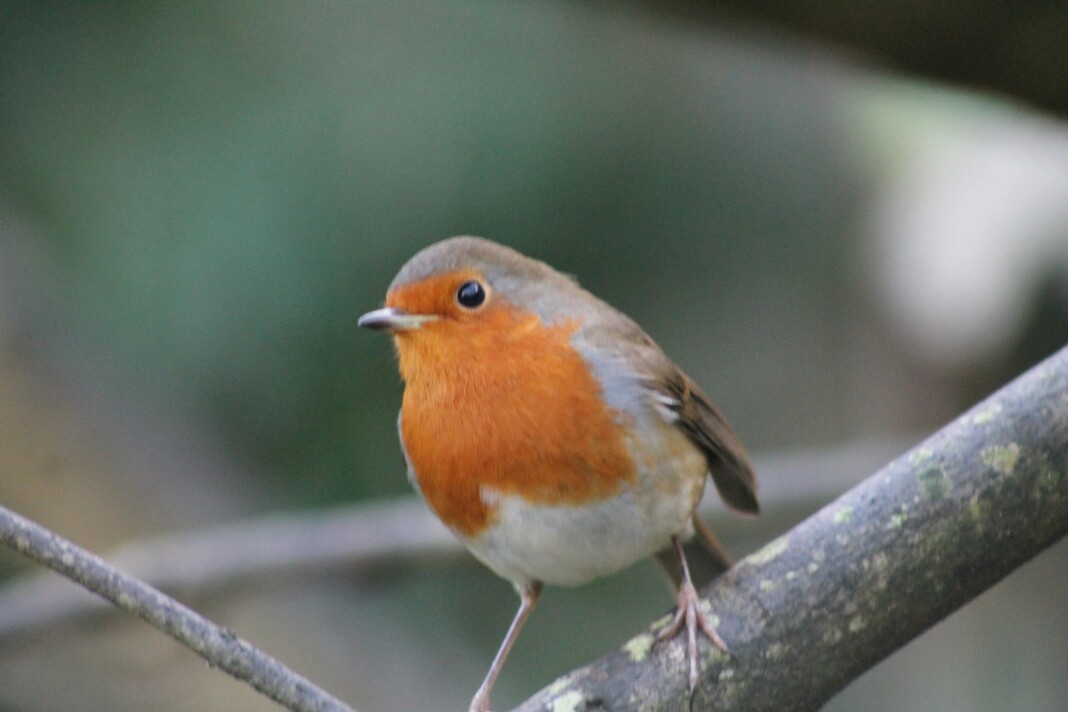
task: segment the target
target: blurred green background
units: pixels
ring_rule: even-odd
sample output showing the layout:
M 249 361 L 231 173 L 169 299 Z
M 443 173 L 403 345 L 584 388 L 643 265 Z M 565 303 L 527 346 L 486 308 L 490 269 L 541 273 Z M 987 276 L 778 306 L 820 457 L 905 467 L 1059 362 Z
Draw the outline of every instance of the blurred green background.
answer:
M 682 17 L 635 4 L 453 1 L 437 3 L 0 3 L 0 501 L 97 551 L 141 537 L 269 512 L 409 495 L 394 429 L 401 388 L 388 340 L 355 330 L 356 317 L 379 304 L 394 273 L 417 249 L 451 234 L 481 234 L 548 261 L 637 320 L 714 397 L 756 456 L 922 436 L 1068 340 L 1068 136 L 1064 124 L 998 97 L 894 76 L 839 50 L 736 19 Z M 462 708 L 480 680 L 517 604 L 510 587 L 466 559 L 309 580 L 283 578 L 255 588 L 178 594 L 363 710 L 440 710 Z M 1068 609 L 1050 593 L 1064 589 L 1068 554 L 1062 544 L 848 688 L 828 710 L 1054 710 L 1068 700 Z M 110 618 L 0 644 L 0 710 L 273 709 L 144 626 Z M 579 590 L 549 590 L 504 672 L 495 699 L 504 708 L 624 640 L 672 603 L 649 563 Z M 729 546 L 741 556 L 837 493 L 791 481 L 787 477 L 765 482 L 763 521 L 729 525 Z M 4 555 L 3 571 L 22 572 L 22 563 Z

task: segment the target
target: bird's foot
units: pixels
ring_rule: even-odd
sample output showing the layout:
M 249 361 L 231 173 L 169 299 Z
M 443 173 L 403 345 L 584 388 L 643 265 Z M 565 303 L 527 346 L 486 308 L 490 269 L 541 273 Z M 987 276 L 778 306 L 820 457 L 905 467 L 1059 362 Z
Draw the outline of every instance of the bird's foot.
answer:
M 687 580 L 682 583 L 678 592 L 678 609 L 673 619 L 658 635 L 659 640 L 669 639 L 675 636 L 685 623 L 687 634 L 687 641 L 689 664 L 689 689 L 692 696 L 699 682 L 697 631 L 699 629 L 715 648 L 724 653 L 728 652 L 726 645 L 717 633 L 707 614 L 702 610 L 700 597 L 692 583 Z

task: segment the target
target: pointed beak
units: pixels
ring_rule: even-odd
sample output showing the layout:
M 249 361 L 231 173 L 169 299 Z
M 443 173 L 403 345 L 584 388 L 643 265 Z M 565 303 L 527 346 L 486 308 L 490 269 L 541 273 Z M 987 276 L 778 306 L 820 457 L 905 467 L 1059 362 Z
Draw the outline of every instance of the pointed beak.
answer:
M 421 328 L 424 324 L 438 319 L 437 315 L 411 314 L 399 308 L 386 307 L 366 313 L 360 317 L 357 323 L 358 327 L 367 328 L 372 330 L 393 332 L 414 330 Z

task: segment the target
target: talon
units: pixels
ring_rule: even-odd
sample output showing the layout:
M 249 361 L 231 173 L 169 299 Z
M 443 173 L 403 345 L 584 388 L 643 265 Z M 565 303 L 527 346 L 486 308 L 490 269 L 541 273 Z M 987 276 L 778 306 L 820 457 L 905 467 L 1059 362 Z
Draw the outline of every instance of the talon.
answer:
M 692 696 L 698 684 L 699 676 L 697 634 L 698 629 L 708 639 L 712 646 L 724 653 L 729 653 L 726 645 L 701 607 L 699 594 L 690 582 L 683 582 L 678 594 L 678 608 L 674 618 L 657 636 L 660 641 L 672 637 L 682 628 L 683 621 L 686 625 L 689 666 L 689 688 Z
M 675 614 L 671 622 L 666 625 L 657 635 L 657 640 L 664 640 L 675 636 L 680 629 L 685 617 L 685 610 L 683 606 L 679 605 Z
M 685 621 L 687 636 L 687 649 L 689 664 L 689 691 L 692 700 L 699 682 L 699 671 L 697 633 L 698 628 L 716 649 L 724 653 L 729 653 L 726 644 L 718 634 L 700 604 L 701 600 L 690 578 L 688 569 L 681 551 L 681 545 L 677 539 L 673 541 L 679 553 L 683 568 L 684 576 L 677 595 L 677 610 L 673 619 L 657 636 L 658 640 L 664 640 L 677 634 Z

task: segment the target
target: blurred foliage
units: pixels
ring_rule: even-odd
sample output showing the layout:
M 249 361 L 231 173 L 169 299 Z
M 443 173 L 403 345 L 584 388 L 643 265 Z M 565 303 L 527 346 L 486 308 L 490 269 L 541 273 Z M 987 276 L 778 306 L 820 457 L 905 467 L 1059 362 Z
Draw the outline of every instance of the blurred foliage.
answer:
M 1064 67 L 1068 65 L 1068 6 L 1055 0 L 960 0 L 932 3 L 921 0 L 864 0 L 846 5 L 832 0 L 735 0 L 713 3 L 703 0 L 632 0 L 660 12 L 680 15 L 714 25 L 721 23 L 725 13 L 760 24 L 791 31 L 838 46 L 855 55 L 878 61 L 896 70 L 1022 98 L 1030 104 L 1065 116 L 1068 112 L 1068 83 L 1064 79 Z
M 843 267 L 841 239 L 855 193 L 839 177 L 847 168 L 823 99 L 831 88 L 781 57 L 707 45 L 683 28 L 636 25 L 617 15 L 553 5 L 429 4 L 416 14 L 362 4 L 234 3 L 188 6 L 182 3 L 79 5 L 17 3 L 0 6 L 0 175 L 7 200 L 36 223 L 59 296 L 49 324 L 97 352 L 115 387 L 142 390 L 201 421 L 300 502 L 406 491 L 390 415 L 399 393 L 384 339 L 354 332 L 355 316 L 379 303 L 395 270 L 421 245 L 461 231 L 489 236 L 546 259 L 640 319 L 658 339 L 694 345 L 676 356 L 728 402 L 756 390 L 765 402 L 730 408 L 758 446 L 835 434 L 841 424 L 788 432 L 797 413 L 767 414 L 777 388 L 792 388 L 800 399 L 816 399 L 830 372 L 760 386 L 761 376 L 736 357 L 775 345 L 779 355 L 759 370 L 782 374 L 781 363 L 835 358 L 835 350 L 789 330 L 813 329 L 834 340 L 836 277 Z M 786 296 L 799 312 L 784 317 L 761 307 Z M 746 82 L 753 73 L 769 80 L 755 89 Z

